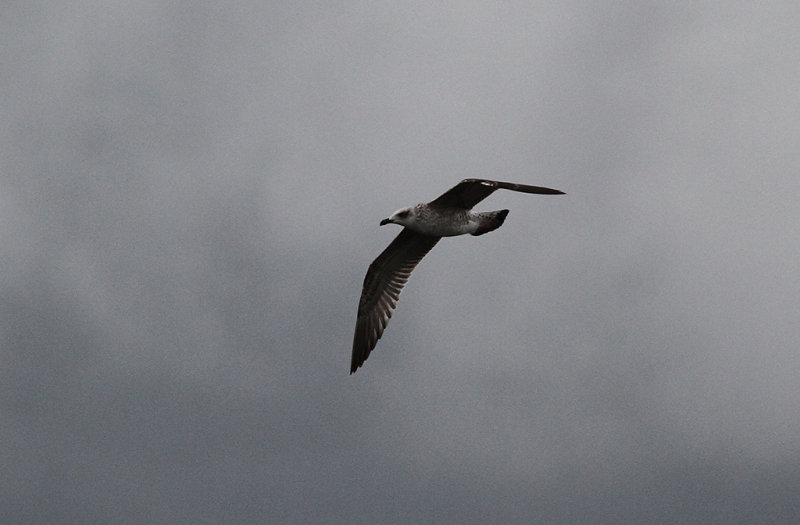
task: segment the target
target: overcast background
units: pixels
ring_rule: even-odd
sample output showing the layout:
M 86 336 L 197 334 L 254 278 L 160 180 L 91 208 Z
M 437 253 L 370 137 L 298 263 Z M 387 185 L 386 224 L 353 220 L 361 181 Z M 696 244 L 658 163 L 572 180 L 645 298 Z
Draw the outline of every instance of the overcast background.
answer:
M 5 523 L 677 523 L 797 523 L 800 518 L 800 13 L 797 2 L 163 2 L 4 2 L 0 10 L 0 288 L 0 519 Z M 382 339 L 362 370 L 348 375 L 356 308 L 366 267 L 399 231 L 377 223 L 399 207 L 433 199 L 465 177 L 484 177 L 554 187 L 568 193 L 559 197 L 496 192 L 478 209 L 512 209 L 504 226 L 487 236 L 444 239 L 417 268 Z

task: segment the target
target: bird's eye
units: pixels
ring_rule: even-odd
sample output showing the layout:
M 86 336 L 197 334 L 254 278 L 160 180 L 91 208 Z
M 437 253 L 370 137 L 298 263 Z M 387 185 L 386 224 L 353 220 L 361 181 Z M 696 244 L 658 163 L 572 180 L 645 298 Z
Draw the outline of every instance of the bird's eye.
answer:
M 408 217 L 409 213 L 408 209 L 403 211 L 399 212 L 398 215 L 399 218 L 404 218 Z

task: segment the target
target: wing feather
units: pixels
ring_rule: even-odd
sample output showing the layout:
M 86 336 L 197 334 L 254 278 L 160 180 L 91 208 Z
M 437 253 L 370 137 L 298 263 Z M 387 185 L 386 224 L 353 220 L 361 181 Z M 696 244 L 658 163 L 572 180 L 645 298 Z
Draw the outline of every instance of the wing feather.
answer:
M 563 194 L 564 192 L 550 188 L 498 181 L 479 179 L 465 179 L 430 203 L 430 205 L 440 207 L 470 209 L 498 189 L 506 189 L 514 191 L 535 194 Z
M 412 271 L 420 261 L 432 248 L 441 237 L 423 235 L 404 228 L 392 242 L 370 265 L 364 280 L 358 311 L 353 344 L 351 363 L 351 374 L 357 370 L 365 361 L 381 336 L 386 327 L 399 298 L 400 294 Z

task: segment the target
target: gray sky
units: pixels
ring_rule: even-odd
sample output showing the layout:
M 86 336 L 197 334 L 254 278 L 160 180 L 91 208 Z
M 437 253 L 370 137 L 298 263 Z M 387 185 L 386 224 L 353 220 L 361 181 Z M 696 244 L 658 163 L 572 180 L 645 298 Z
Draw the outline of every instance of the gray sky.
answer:
M 0 352 L 0 512 L 7 523 L 570 523 L 797 523 L 800 519 L 800 97 L 800 8 L 796 2 L 556 2 L 316 2 L 143 2 L 8 2 L 1 9 L 0 241 L 2 245 Z M 553 197 L 496 192 L 479 209 L 512 209 L 505 226 L 487 236 L 444 239 L 417 268 L 376 351 L 354 376 L 348 374 L 356 307 L 366 267 L 399 231 L 377 223 L 399 207 L 433 199 L 464 177 L 484 177 L 559 188 L 569 195 Z

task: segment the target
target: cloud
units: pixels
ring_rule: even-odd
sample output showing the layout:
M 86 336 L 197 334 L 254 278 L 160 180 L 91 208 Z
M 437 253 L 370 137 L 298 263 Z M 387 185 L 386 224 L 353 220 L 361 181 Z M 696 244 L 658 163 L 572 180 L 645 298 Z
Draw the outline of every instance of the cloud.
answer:
M 711 8 L 632 3 L 598 7 L 471 3 L 433 5 L 183 6 L 141 1 L 134 5 L 11 6 L 2 23 L 4 82 L 0 208 L 4 263 L 0 434 L 7 474 L 0 486 L 0 503 L 11 521 L 66 521 L 531 522 L 797 521 L 798 461 L 796 284 L 798 171 L 794 53 L 796 8 L 784 6 Z M 502 229 L 481 238 L 446 239 L 416 269 L 388 329 L 363 369 L 349 377 L 349 354 L 358 295 L 366 267 L 398 231 L 376 223 L 396 208 L 435 197 L 464 177 L 485 177 L 558 187 L 568 194 L 557 199 L 496 193 L 480 208 L 512 210 Z

